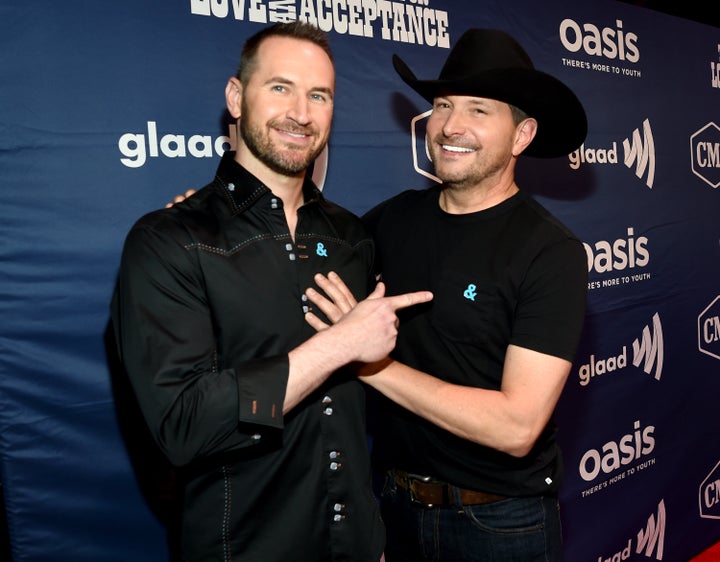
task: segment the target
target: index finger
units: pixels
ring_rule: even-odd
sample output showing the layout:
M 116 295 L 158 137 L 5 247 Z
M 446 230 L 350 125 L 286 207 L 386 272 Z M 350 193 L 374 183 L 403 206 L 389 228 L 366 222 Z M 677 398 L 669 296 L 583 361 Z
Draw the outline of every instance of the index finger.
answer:
M 416 292 L 406 293 L 385 298 L 390 302 L 390 304 L 393 310 L 398 310 L 427 302 L 433 299 L 433 293 L 429 291 L 418 291 Z

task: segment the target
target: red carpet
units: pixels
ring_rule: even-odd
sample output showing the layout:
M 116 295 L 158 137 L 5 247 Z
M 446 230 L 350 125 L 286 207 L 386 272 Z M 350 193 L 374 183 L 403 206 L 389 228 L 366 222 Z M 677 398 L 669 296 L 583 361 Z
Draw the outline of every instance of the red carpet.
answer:
M 720 543 L 717 543 L 696 557 L 691 559 L 689 562 L 720 562 Z

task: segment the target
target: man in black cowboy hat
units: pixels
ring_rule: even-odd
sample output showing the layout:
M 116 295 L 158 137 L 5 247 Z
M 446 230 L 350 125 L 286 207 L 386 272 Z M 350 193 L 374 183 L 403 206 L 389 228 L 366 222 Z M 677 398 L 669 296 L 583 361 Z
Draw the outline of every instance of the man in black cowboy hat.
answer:
M 453 48 L 437 80 L 419 80 L 397 56 L 392 61 L 401 78 L 434 106 L 427 124 L 427 146 L 441 185 L 425 190 L 404 192 L 372 209 L 365 218 L 376 240 L 380 270 L 389 295 L 425 289 L 433 292 L 434 300 L 402 314 L 397 346 L 388 359 L 363 367 L 361 379 L 379 392 L 374 445 L 375 465 L 387 473 L 381 504 L 387 529 L 387 561 L 561 560 L 562 546 L 557 494 L 563 471 L 552 415 L 571 368 L 583 325 L 587 282 L 586 256 L 581 241 L 515 183 L 515 166 L 521 153 L 541 157 L 564 156 L 582 144 L 588 128 L 583 107 L 569 88 L 551 76 L 535 69 L 525 50 L 510 36 L 498 30 L 467 30 Z M 356 304 L 352 294 L 337 278 L 316 277 L 328 300 L 317 291 L 308 291 L 309 299 L 335 322 Z M 327 326 L 310 314 L 306 319 L 319 331 Z

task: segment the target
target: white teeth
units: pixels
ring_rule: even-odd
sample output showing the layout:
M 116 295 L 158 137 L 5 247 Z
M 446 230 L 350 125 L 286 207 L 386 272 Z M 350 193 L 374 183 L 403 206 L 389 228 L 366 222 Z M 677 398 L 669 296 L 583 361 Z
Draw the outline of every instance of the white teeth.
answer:
M 450 152 L 467 153 L 474 152 L 474 150 L 470 148 L 463 147 L 459 147 L 447 145 L 442 145 L 443 150 L 449 151 Z
M 298 133 L 294 133 L 292 132 L 286 131 L 286 135 L 287 133 L 290 137 L 291 136 L 298 138 L 305 138 L 306 135 Z

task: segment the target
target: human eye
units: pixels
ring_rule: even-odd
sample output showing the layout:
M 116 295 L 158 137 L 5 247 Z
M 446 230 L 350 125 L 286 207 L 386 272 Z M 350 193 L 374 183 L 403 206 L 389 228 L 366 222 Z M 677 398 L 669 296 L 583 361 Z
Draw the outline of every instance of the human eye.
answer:
M 328 103 L 332 100 L 332 96 L 328 92 L 320 91 L 315 91 L 310 93 L 309 97 L 313 102 L 322 103 Z

